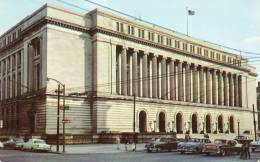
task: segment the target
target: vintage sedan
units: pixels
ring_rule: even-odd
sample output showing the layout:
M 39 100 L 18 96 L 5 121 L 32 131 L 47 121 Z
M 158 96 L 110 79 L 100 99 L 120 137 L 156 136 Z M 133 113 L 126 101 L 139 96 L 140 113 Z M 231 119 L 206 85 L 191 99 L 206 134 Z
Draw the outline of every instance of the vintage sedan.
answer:
M 252 141 L 250 144 L 251 149 L 254 153 L 255 150 L 259 151 L 260 149 L 260 139 L 259 137 L 257 141 Z
M 170 151 L 178 149 L 177 148 L 177 144 L 179 143 L 176 139 L 164 138 L 158 138 L 160 139 L 152 140 L 145 145 L 145 147 L 148 153 L 149 152 L 154 152 L 152 151 L 160 152 L 158 151 L 165 150 Z
M 51 145 L 47 144 L 46 143 L 44 140 L 40 139 L 29 139 L 29 141 L 23 144 L 22 147 L 23 150 L 39 151 L 51 151 Z
M 188 141 L 184 142 L 180 142 L 177 147 L 177 151 L 181 153 L 181 154 L 186 153 L 202 153 L 203 148 L 204 144 L 210 143 L 210 141 L 211 140 L 207 139 L 192 138 Z
M 10 138 L 10 139 L 4 142 L 3 144 L 5 149 L 20 149 L 22 145 L 24 142 L 25 141 L 21 138 Z
M 242 144 L 240 144 L 235 140 L 217 139 L 215 139 L 213 143 L 209 143 L 204 145 L 203 150 L 203 152 L 207 154 L 208 155 L 212 153 L 224 156 L 236 153 L 237 154 L 239 154 L 240 153 L 242 148 Z

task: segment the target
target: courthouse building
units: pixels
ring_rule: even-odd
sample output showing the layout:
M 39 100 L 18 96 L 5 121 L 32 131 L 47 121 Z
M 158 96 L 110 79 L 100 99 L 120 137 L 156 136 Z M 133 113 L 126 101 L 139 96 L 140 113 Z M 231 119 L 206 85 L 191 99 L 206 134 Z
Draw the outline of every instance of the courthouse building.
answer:
M 252 105 L 256 103 L 256 69 L 249 64 L 247 59 L 224 50 L 214 45 L 155 25 L 147 24 L 121 16 L 97 9 L 83 15 L 47 4 L 25 18 L 6 32 L 0 38 L 0 95 L 1 99 L 0 116 L 3 126 L 0 130 L 0 135 L 35 135 L 46 136 L 56 135 L 57 103 L 57 83 L 52 80 L 47 81 L 47 78 L 53 78 L 66 85 L 66 105 L 70 106 L 65 115 L 70 121 L 66 126 L 66 133 L 76 136 L 97 136 L 101 133 L 108 132 L 133 132 L 133 123 L 135 123 L 135 131 L 144 134 L 176 132 L 180 137 L 185 133 L 195 134 L 207 133 L 216 137 L 225 135 L 233 137 L 240 133 L 253 131 Z

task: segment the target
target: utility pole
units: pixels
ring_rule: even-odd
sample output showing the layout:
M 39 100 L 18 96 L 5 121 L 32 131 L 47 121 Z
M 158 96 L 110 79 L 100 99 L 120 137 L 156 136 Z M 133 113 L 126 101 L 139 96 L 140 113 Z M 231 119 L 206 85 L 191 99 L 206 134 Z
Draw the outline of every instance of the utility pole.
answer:
M 237 130 L 238 133 L 238 137 L 240 134 L 240 121 L 238 119 L 237 123 L 237 127 L 238 131 Z
M 256 131 L 256 126 L 255 113 L 254 104 L 252 105 L 253 107 L 253 120 L 254 128 L 254 132 L 255 142 L 257 140 Z
M 57 139 L 56 144 L 56 152 L 59 152 L 59 131 L 60 127 L 59 129 L 60 117 L 60 110 L 59 112 L 60 106 L 60 84 L 58 84 L 58 88 L 57 92 L 58 96 L 57 95 L 58 99 L 57 103 L 58 101 L 57 106 L 57 132 L 56 141 Z
M 63 123 L 62 121 L 63 125 L 63 152 L 65 152 L 65 84 L 63 84 Z

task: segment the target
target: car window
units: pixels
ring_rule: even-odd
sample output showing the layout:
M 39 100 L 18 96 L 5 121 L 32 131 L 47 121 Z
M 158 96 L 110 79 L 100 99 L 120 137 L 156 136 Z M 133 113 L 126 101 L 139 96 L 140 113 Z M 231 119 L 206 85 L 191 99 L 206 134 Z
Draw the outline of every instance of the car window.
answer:
M 45 143 L 45 142 L 41 140 L 38 140 L 34 141 L 34 143 Z
M 218 144 L 222 144 L 226 143 L 226 140 L 215 140 L 214 143 Z

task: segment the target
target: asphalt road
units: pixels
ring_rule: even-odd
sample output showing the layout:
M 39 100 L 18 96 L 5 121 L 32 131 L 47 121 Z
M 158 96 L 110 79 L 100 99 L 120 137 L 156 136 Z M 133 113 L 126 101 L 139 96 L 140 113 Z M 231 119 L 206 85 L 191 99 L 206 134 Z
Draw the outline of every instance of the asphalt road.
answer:
M 0 150 L 0 161 L 3 162 L 168 162 L 172 161 L 173 162 L 236 162 L 240 161 L 247 162 L 257 162 L 258 159 L 260 159 L 260 152 L 252 154 L 251 160 L 240 160 L 238 156 L 229 156 L 225 157 L 217 156 L 196 155 L 188 154 L 182 155 L 176 152 L 151 153 L 141 152 L 129 152 L 102 154 L 77 154 L 79 155 L 71 154 L 65 154 L 43 153 L 38 153 L 26 152 L 11 150 Z

